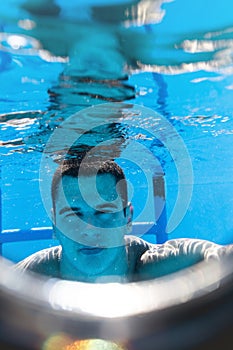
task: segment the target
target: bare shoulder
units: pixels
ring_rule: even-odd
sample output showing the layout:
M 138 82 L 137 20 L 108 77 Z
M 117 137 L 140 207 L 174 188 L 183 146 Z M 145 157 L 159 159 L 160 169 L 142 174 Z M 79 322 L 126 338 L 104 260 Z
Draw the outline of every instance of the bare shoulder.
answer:
M 56 247 L 47 248 L 39 251 L 33 254 L 16 264 L 14 267 L 15 270 L 22 271 L 28 270 L 39 273 L 47 275 L 56 276 L 57 278 L 59 267 L 59 263 L 61 255 L 61 246 L 54 246 Z
M 146 250 L 141 257 L 138 266 L 138 272 L 142 279 L 154 278 L 178 271 L 182 269 L 193 265 L 204 260 L 208 261 L 212 259 L 218 260 L 225 255 L 233 253 L 233 245 L 223 246 L 206 240 L 196 239 L 183 238 L 170 240 L 162 244 L 156 244 L 151 246 L 150 249 Z

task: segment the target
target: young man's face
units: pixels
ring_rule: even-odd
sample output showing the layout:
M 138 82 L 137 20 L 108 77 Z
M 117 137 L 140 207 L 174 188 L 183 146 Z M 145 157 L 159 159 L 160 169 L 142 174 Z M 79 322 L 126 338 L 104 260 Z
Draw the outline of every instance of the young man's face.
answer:
M 129 228 L 128 220 L 129 216 L 124 214 L 122 199 L 116 190 L 116 181 L 113 175 L 109 174 L 99 174 L 101 175 L 75 178 L 68 176 L 64 176 L 58 188 L 56 200 L 55 231 L 63 249 L 63 256 L 73 269 L 76 269 L 81 275 L 96 276 L 104 275 L 108 271 L 109 274 L 115 274 L 111 270 L 116 268 L 115 263 L 120 265 L 124 248 L 124 236 Z

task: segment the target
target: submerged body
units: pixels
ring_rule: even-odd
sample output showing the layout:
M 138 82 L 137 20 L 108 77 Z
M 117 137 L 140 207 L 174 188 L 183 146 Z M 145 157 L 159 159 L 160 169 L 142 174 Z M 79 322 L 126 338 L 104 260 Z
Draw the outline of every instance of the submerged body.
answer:
M 16 269 L 21 271 L 28 270 L 48 276 L 57 278 L 87 282 L 136 282 L 160 277 L 186 268 L 204 260 L 219 259 L 230 251 L 232 247 L 226 246 L 221 246 L 211 242 L 195 239 L 177 239 L 168 241 L 164 244 L 152 244 L 134 236 L 126 236 L 124 249 L 126 260 L 117 260 L 113 262 L 111 275 L 107 274 L 97 275 L 91 273 L 88 275 L 68 273 L 62 266 L 62 247 L 58 246 L 42 250 L 25 259 L 16 265 Z M 90 266 L 101 260 L 102 252 L 97 250 L 89 248 L 89 253 L 85 252 L 87 263 Z M 125 265 L 124 272 L 119 273 L 119 264 Z
M 54 232 L 60 243 L 60 246 L 46 249 L 36 253 L 18 264 L 16 268 L 22 270 L 26 269 L 49 276 L 64 279 L 86 282 L 128 282 L 145 280 L 158 277 L 175 272 L 204 260 L 212 258 L 218 258 L 225 254 L 232 247 L 224 247 L 207 241 L 192 239 L 177 239 L 168 241 L 163 244 L 151 244 L 135 236 L 131 236 L 132 228 L 132 206 L 128 201 L 126 180 L 122 169 L 113 161 L 86 162 L 81 163 L 75 159 L 62 163 L 55 173 L 52 186 L 53 214 Z

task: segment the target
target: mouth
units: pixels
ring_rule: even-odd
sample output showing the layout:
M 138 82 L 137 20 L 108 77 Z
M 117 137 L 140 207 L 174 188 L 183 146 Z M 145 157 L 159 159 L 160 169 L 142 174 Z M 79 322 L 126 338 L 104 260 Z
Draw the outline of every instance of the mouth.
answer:
M 80 248 L 80 252 L 85 255 L 93 255 L 101 253 L 104 249 L 105 248 L 91 247 L 86 247 L 81 249 Z

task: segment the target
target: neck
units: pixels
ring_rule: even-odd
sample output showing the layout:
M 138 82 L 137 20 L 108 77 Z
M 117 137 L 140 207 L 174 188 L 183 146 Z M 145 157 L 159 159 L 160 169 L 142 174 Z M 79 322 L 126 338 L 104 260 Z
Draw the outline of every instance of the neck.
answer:
M 120 282 L 124 283 L 128 281 L 129 274 L 128 267 L 128 261 L 125 246 L 120 247 L 120 253 L 117 254 L 115 260 L 112 261 L 110 266 L 108 266 L 99 274 L 91 274 L 85 273 L 81 271 L 75 266 L 71 265 L 69 260 L 67 259 L 66 254 L 62 251 L 60 263 L 60 277 L 63 279 L 83 282 L 92 283 L 107 283 Z

